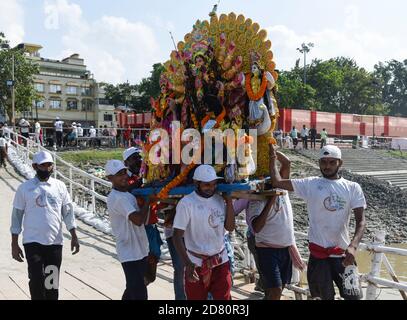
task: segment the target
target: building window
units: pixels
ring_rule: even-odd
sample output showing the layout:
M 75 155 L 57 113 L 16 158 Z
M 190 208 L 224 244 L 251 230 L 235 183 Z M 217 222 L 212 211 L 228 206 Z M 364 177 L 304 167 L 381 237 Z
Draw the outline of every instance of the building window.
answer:
M 50 93 L 54 93 L 61 94 L 62 92 L 61 85 L 50 85 Z
M 107 122 L 112 122 L 113 120 L 113 115 L 111 114 L 104 114 L 104 121 Z
M 91 89 L 88 87 L 83 87 L 81 91 L 83 96 L 91 96 Z
M 40 100 L 36 101 L 35 102 L 35 108 L 42 109 L 46 106 L 45 105 L 44 101 Z
M 44 84 L 40 83 L 36 83 L 35 82 L 34 87 L 37 92 L 44 92 Z
M 71 100 L 67 101 L 67 109 L 70 110 L 77 110 L 78 108 L 78 104 L 76 100 Z
M 76 95 L 77 93 L 77 87 L 73 86 L 68 86 L 66 90 L 66 93 L 69 94 Z
M 82 110 L 85 111 L 93 111 L 93 105 L 92 101 L 83 101 L 82 104 Z
M 50 100 L 50 108 L 53 109 L 61 109 L 61 101 L 59 100 Z

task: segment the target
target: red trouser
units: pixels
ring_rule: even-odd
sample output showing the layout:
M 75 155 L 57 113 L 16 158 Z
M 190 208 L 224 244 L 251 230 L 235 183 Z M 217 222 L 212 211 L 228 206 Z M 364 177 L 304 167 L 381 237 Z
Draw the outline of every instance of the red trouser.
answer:
M 206 289 L 203 282 L 203 278 L 200 273 L 202 268 L 195 268 L 199 276 L 200 280 L 194 283 L 188 281 L 185 275 L 185 292 L 188 300 L 207 300 L 208 294 L 210 292 L 214 300 L 231 300 L 232 276 L 230 270 L 230 264 L 231 263 L 227 262 L 212 269 L 212 273 L 209 287 Z

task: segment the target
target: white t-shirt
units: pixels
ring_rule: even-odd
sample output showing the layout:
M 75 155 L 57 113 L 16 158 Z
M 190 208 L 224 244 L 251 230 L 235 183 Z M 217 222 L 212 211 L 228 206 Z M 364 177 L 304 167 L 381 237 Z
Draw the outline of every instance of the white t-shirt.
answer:
M 7 140 L 6 139 L 2 137 L 1 139 L 0 137 L 0 147 L 5 147 L 7 144 Z
M 201 197 L 194 191 L 179 201 L 176 209 L 176 213 L 173 225 L 174 229 L 184 230 L 184 240 L 188 255 L 191 261 L 199 267 L 202 265 L 202 260 L 192 255 L 188 250 L 201 255 L 211 256 L 221 253 L 222 263 L 229 262 L 224 241 L 225 230 L 224 226 L 226 215 L 226 208 L 224 200 L 221 196 L 216 194 L 212 197 L 208 199 Z
M 21 121 L 20 124 L 21 133 L 29 133 L 30 124 L 27 120 L 25 121 Z
M 35 132 L 38 136 L 39 135 L 41 130 L 41 126 L 40 123 L 36 122 L 35 125 Z
M 77 127 L 77 136 L 79 137 L 83 137 L 83 128 L 81 127 Z
M 293 217 L 292 206 L 288 194 L 277 197 L 275 205 L 272 207 L 271 211 L 268 215 L 266 223 L 261 232 L 255 233 L 256 243 L 262 246 L 271 245 L 269 246 L 288 247 L 295 244 Z M 259 216 L 265 207 L 267 202 L 266 200 L 262 201 L 250 201 L 247 210 L 247 218 L 251 226 L 254 219 Z
M 63 126 L 64 122 L 59 120 L 55 122 L 55 128 L 57 132 L 63 132 Z
M 112 231 L 116 239 L 116 246 L 118 258 L 121 263 L 141 260 L 147 256 L 149 251 L 149 245 L 147 236 L 144 225 L 138 226 L 132 223 L 129 219 L 129 215 L 140 210 L 137 204 L 136 199 L 133 195 L 127 192 L 121 192 L 114 189 L 109 194 L 107 198 L 107 206 L 111 223 Z
M 96 138 L 96 129 L 92 128 L 89 130 L 90 137 L 92 138 Z
M 33 178 L 20 185 L 15 195 L 13 207 L 24 211 L 23 222 L 23 244 L 32 243 L 39 243 L 43 245 L 62 245 L 63 241 L 62 224 L 63 220 L 62 213 L 62 207 L 71 203 L 71 199 L 65 184 L 61 181 L 51 178 L 46 182 L 42 182 L 37 178 Z
M 363 191 L 358 183 L 352 182 L 342 178 L 338 180 L 331 180 L 320 177 L 314 177 L 306 179 L 296 179 L 292 180 L 294 191 L 297 195 L 306 201 L 309 218 L 309 241 L 322 247 L 326 248 L 339 247 L 346 250 L 351 241 L 349 235 L 349 226 L 352 210 L 359 208 L 366 208 L 366 202 Z
M 301 137 L 304 137 L 302 138 L 309 136 L 309 129 L 305 128 L 306 129 L 303 128 L 301 132 Z

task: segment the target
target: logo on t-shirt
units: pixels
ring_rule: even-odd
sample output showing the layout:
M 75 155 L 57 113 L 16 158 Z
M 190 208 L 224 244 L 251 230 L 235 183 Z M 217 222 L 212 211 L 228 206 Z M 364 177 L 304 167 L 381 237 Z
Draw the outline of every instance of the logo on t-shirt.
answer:
M 332 212 L 339 211 L 344 209 L 346 204 L 346 200 L 342 198 L 337 194 L 335 193 L 331 193 L 331 195 L 324 200 L 324 206 L 327 210 Z
M 48 206 L 49 205 L 52 207 L 56 207 L 58 206 L 58 202 L 56 198 L 50 194 L 49 194 L 45 192 L 42 192 L 36 197 L 35 202 L 37 206 L 43 208 Z
M 208 218 L 208 222 L 209 224 L 212 228 L 216 228 L 223 223 L 224 223 L 225 216 L 224 218 L 224 212 L 223 212 L 217 208 L 210 208 L 210 212 L 211 212 Z

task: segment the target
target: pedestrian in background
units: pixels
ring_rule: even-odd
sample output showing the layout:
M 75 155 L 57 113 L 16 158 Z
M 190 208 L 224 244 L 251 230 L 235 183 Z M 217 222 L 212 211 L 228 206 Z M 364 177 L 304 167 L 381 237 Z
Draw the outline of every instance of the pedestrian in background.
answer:
M 59 148 L 61 148 L 63 144 L 63 128 L 64 122 L 60 120 L 60 117 L 56 117 L 56 120 L 54 124 L 56 136 L 56 143 Z
M 324 128 L 320 134 L 321 136 L 321 149 L 325 146 L 327 145 L 328 133 L 325 128 Z
M 312 127 L 309 132 L 311 143 L 311 149 L 314 149 L 315 151 L 316 147 L 317 131 L 315 127 L 316 126 L 312 126 Z
M 293 141 L 293 142 L 294 149 L 297 149 L 296 148 L 298 144 L 298 131 L 295 126 L 294 126 L 290 134 Z
M 305 124 L 301 132 L 301 135 L 303 147 L 303 149 L 307 150 L 308 148 L 308 143 L 309 131 Z

